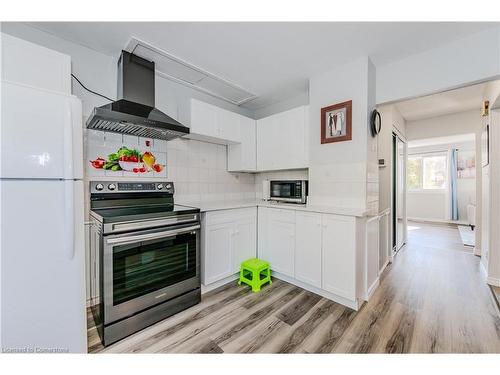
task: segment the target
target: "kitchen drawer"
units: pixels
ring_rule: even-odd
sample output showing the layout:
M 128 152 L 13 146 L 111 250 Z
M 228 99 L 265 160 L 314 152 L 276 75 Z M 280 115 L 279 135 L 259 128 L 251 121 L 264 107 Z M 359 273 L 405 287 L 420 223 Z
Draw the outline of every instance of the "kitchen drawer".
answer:
M 278 208 L 266 207 L 269 211 L 268 216 L 269 214 L 269 220 L 274 220 L 282 222 L 290 223 L 295 224 L 295 210 L 283 209 Z
M 210 225 L 226 223 L 231 223 L 239 219 L 247 217 L 256 217 L 256 207 L 250 207 L 246 208 L 230 209 L 225 210 L 213 211 L 205 213 L 205 218 L 207 225 Z

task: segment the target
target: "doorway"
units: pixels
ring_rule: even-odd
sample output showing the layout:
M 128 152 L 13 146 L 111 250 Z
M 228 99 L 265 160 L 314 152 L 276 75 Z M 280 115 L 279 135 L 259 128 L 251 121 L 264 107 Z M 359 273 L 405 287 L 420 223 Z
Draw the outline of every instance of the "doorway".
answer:
M 394 255 L 403 247 L 407 240 L 407 226 L 406 203 L 406 171 L 407 145 L 406 141 L 397 132 L 393 132 L 392 137 L 392 158 L 394 162 L 392 164 L 392 214 L 392 255 Z

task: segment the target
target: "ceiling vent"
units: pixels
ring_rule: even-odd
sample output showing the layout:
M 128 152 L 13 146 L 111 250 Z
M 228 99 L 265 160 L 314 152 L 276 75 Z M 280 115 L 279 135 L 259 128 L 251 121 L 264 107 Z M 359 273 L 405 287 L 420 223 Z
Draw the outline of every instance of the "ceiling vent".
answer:
M 154 61 L 155 65 L 156 73 L 163 77 L 224 100 L 236 105 L 240 105 L 246 102 L 256 98 L 256 96 L 231 82 L 201 69 L 178 58 L 166 52 L 136 38 L 132 38 L 125 48 L 125 50 L 150 61 Z

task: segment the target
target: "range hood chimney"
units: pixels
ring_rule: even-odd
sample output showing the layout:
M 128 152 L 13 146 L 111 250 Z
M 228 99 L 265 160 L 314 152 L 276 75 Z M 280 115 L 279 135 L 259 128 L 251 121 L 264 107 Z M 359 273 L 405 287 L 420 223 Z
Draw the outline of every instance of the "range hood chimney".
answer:
M 181 124 L 169 116 L 155 108 L 155 66 L 154 62 L 149 61 L 123 50 L 118 63 L 118 100 L 100 107 L 95 108 L 86 123 L 87 128 L 105 131 L 158 139 L 171 140 L 190 133 L 189 128 Z

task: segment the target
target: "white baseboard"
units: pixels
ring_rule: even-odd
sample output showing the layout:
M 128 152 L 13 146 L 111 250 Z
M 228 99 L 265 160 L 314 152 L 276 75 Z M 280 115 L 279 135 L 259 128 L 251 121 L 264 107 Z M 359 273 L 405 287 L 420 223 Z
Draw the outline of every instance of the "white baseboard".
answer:
M 442 219 L 425 218 L 413 217 L 408 217 L 407 220 L 408 221 L 420 222 L 425 223 L 447 224 L 454 225 L 463 225 L 467 226 L 470 225 L 466 222 L 462 221 L 454 221 Z
M 392 257 L 388 257 L 388 258 L 384 264 L 379 270 L 378 275 L 380 276 L 384 271 L 390 262 L 391 264 L 392 262 Z
M 223 279 L 207 285 L 201 284 L 201 294 L 204 294 L 211 291 L 216 289 L 226 284 L 236 280 L 239 278 L 239 273 L 237 273 Z
M 369 301 L 378 287 L 380 283 L 380 281 L 378 277 L 377 277 L 373 284 L 368 288 L 367 294 L 365 299 L 367 300 L 365 301 Z
M 363 302 L 357 299 L 354 301 L 330 292 L 324 290 L 310 285 L 302 282 L 294 278 L 272 271 L 272 276 L 289 283 L 314 293 L 338 303 L 348 307 L 357 311 L 361 306 Z
M 486 282 L 490 285 L 498 287 L 500 287 L 500 280 L 499 278 L 487 277 L 486 280 Z

